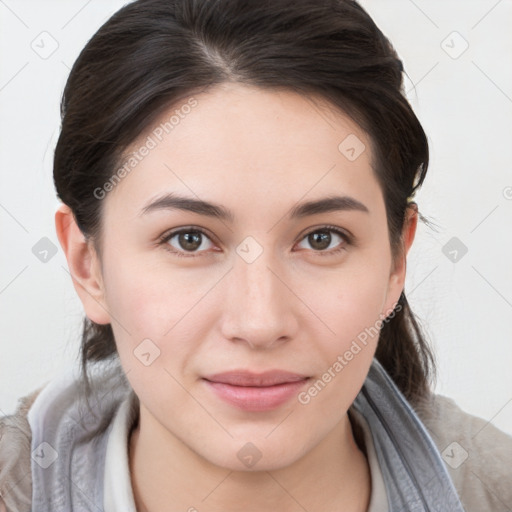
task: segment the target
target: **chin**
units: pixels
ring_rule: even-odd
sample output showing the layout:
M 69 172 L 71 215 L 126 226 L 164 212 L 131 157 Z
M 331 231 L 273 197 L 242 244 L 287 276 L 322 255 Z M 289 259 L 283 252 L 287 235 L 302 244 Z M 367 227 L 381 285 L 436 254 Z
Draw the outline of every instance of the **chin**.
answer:
M 305 454 L 294 450 L 294 447 L 289 444 L 284 444 L 276 438 L 275 442 L 270 441 L 261 436 L 259 440 L 252 437 L 253 441 L 247 440 L 231 440 L 220 452 L 217 448 L 214 453 L 200 453 L 201 456 L 212 464 L 230 471 L 243 472 L 273 471 L 282 469 L 292 464 Z M 252 439 L 249 435 L 246 439 Z

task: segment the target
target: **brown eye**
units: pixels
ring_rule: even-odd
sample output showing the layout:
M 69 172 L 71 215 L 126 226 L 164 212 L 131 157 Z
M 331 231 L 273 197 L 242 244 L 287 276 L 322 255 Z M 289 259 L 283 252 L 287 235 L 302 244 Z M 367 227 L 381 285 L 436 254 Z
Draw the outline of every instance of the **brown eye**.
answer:
M 190 229 L 183 229 L 169 233 L 162 238 L 161 242 L 170 252 L 179 256 L 198 256 L 209 248 L 208 243 L 213 245 L 209 237 L 201 230 L 188 228 Z
M 319 250 L 323 250 L 328 248 L 331 242 L 331 234 L 327 231 L 318 231 L 308 235 L 308 241 L 314 249 Z
M 304 236 L 301 242 L 307 241 L 307 243 L 312 250 L 318 253 L 333 254 L 345 249 L 350 242 L 349 236 L 337 228 L 325 227 L 312 231 Z M 302 247 L 307 249 L 309 247 Z
M 188 251 L 193 251 L 199 248 L 201 244 L 201 240 L 202 236 L 199 232 L 183 232 L 176 235 L 178 236 L 177 240 L 180 247 Z

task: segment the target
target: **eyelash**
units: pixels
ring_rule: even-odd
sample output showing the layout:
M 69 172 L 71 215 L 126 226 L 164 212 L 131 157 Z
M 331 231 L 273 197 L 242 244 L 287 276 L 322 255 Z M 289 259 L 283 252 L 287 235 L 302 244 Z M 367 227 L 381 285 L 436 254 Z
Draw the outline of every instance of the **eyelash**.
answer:
M 188 253 L 176 250 L 168 243 L 173 237 L 182 233 L 188 233 L 192 232 L 196 233 L 200 233 L 211 240 L 211 237 L 201 228 L 191 226 L 166 233 L 158 239 L 158 245 L 162 245 L 164 249 L 179 257 L 196 257 L 204 251 L 193 253 Z M 351 236 L 345 232 L 334 226 L 326 225 L 314 229 L 304 234 L 300 240 L 301 241 L 311 234 L 319 232 L 333 232 L 341 237 L 345 241 L 336 249 L 332 249 L 328 251 L 324 250 L 318 251 L 312 251 L 321 256 L 332 256 L 337 254 L 346 249 L 346 245 L 353 245 L 353 240 Z

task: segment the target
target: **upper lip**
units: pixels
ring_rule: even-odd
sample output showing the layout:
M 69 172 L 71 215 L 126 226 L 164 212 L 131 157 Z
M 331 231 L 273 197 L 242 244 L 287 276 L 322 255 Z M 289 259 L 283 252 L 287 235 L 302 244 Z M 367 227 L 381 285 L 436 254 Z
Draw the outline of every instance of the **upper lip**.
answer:
M 244 370 L 234 370 L 210 375 L 203 378 L 213 382 L 223 383 L 236 386 L 251 386 L 258 387 L 269 386 L 291 382 L 295 382 L 307 379 L 308 376 L 298 374 L 282 370 L 273 370 L 260 373 L 256 373 Z

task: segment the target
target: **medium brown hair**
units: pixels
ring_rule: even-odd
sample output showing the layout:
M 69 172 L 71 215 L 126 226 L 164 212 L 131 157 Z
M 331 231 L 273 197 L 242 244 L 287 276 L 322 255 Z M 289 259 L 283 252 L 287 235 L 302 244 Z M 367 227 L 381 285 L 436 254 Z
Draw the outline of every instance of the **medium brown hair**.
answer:
M 410 200 L 425 178 L 429 155 L 427 138 L 403 91 L 403 66 L 391 44 L 360 5 L 352 0 L 138 0 L 117 11 L 90 39 L 75 62 L 66 84 L 61 105 L 62 126 L 54 156 L 54 180 L 59 199 L 70 207 L 80 229 L 101 255 L 100 239 L 103 202 L 92 193 L 107 182 L 119 165 L 125 149 L 171 106 L 191 95 L 223 82 L 233 82 L 266 88 L 291 90 L 309 97 L 321 97 L 349 116 L 367 132 L 372 142 L 373 168 L 383 192 L 391 247 L 394 257 L 404 249 L 401 234 Z M 403 292 L 392 318 L 385 322 L 380 331 L 376 357 L 406 397 L 414 403 L 430 393 L 435 367 L 433 356 Z M 82 332 L 81 365 L 86 385 L 88 363 L 118 357 L 111 325 L 99 325 L 85 318 Z

